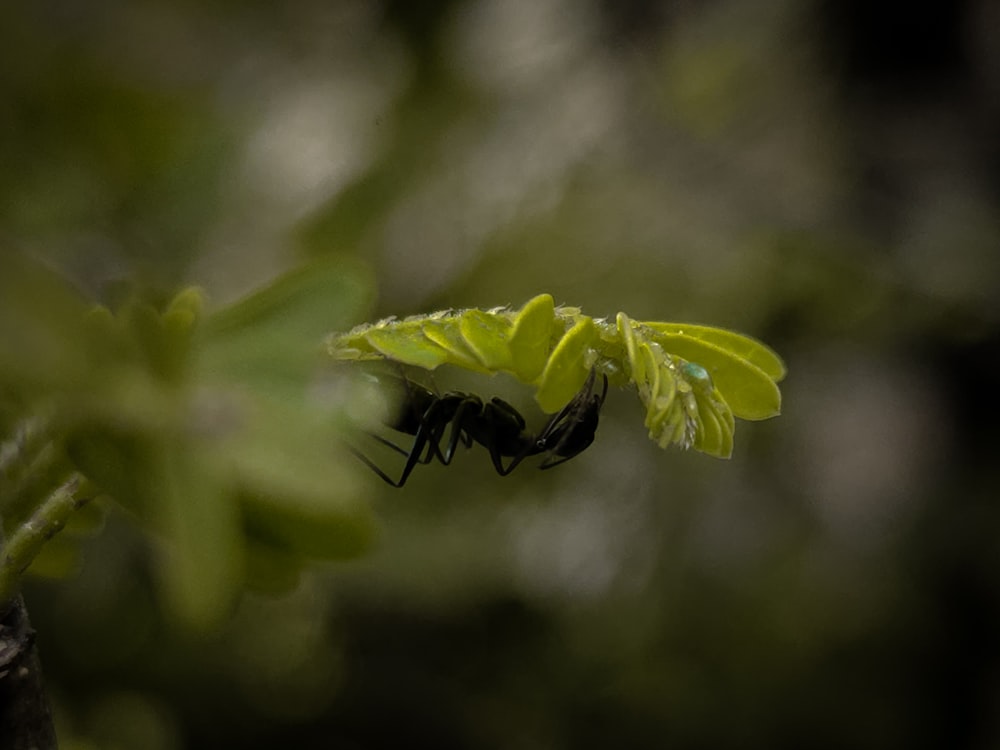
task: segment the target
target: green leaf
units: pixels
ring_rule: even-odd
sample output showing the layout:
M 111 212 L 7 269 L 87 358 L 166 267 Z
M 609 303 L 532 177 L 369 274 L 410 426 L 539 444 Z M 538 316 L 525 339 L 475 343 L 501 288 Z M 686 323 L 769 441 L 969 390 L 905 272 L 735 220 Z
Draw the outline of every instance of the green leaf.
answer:
M 696 387 L 694 394 L 697 403 L 699 429 L 693 445 L 694 448 L 709 455 L 721 458 L 727 458 L 731 457 L 734 444 L 733 437 L 733 430 L 725 413 L 729 409 L 725 403 L 715 400 L 709 394 L 700 392 Z
M 291 594 L 299 584 L 304 563 L 303 558 L 292 551 L 259 540 L 249 535 L 246 539 L 246 585 L 248 589 L 274 597 Z
M 441 365 L 455 361 L 455 357 L 447 350 L 425 336 L 419 324 L 414 322 L 407 328 L 386 328 L 378 327 L 374 328 L 365 335 L 365 339 L 378 351 L 386 357 L 400 363 L 432 370 Z
M 369 548 L 375 533 L 374 516 L 364 497 L 355 464 L 340 448 L 340 438 L 332 415 L 318 408 L 309 412 L 291 408 L 285 403 L 255 403 L 253 428 L 237 435 L 218 449 L 231 459 L 243 506 L 244 518 L 250 531 L 257 539 L 305 558 L 336 559 L 356 556 Z
M 21 254 L 7 251 L 0 258 L 0 379 L 0 387 L 10 388 L 17 392 L 43 392 L 50 397 L 52 391 L 78 387 L 89 372 L 90 364 L 86 355 L 87 327 L 85 322 L 88 304 L 65 279 L 41 263 Z
M 162 358 L 165 377 L 172 382 L 179 382 L 189 371 L 193 338 L 200 320 L 204 303 L 203 293 L 196 287 L 188 287 L 175 296 L 161 316 L 163 354 Z
M 147 515 L 155 506 L 155 499 L 149 497 L 148 477 L 146 473 L 150 458 L 150 449 L 144 436 L 91 426 L 72 433 L 67 437 L 65 449 L 74 466 L 85 476 L 116 501 L 138 515 Z
M 716 386 L 737 417 L 749 420 L 767 419 L 780 413 L 781 401 L 780 391 L 771 375 L 752 361 L 706 339 L 695 338 L 686 334 L 660 330 L 663 324 L 653 324 L 637 323 L 650 331 L 649 338 L 661 345 L 665 351 L 702 366 L 707 370 Z M 764 361 L 775 372 L 775 361 L 768 362 L 759 347 L 754 355 L 755 359 Z M 725 331 L 729 336 L 723 340 L 754 341 Z
M 253 536 L 257 543 L 272 547 L 283 555 L 322 560 L 351 559 L 367 552 L 371 547 L 377 531 L 376 523 L 368 510 L 357 505 L 344 505 L 340 507 L 317 495 L 282 494 L 281 496 L 251 493 L 242 496 L 242 505 L 247 532 Z
M 722 428 L 717 416 L 695 397 L 698 408 L 697 423 L 697 430 L 693 446 L 700 451 L 717 457 L 728 458 L 729 453 L 721 453 L 724 444 Z
M 38 578 L 61 579 L 69 577 L 78 571 L 80 559 L 80 546 L 77 540 L 68 539 L 62 535 L 57 535 L 46 542 L 39 552 L 32 560 L 27 572 Z
M 508 342 L 511 326 L 509 321 L 497 315 L 476 309 L 464 310 L 459 317 L 459 328 L 463 337 L 483 365 L 490 371 L 509 370 L 512 366 L 512 357 Z
M 166 339 L 162 316 L 157 308 L 151 304 L 138 300 L 133 300 L 118 315 L 128 333 L 133 338 L 137 351 L 141 353 L 140 361 L 144 371 L 158 379 L 168 382 L 176 382 L 183 373 L 184 357 L 178 357 Z
M 650 435 L 662 448 L 678 440 L 678 428 L 683 425 L 683 414 L 677 399 L 677 378 L 663 364 L 648 344 L 642 343 L 638 346 L 643 363 L 643 369 L 650 377 L 639 389 L 640 400 L 646 405 L 647 412 L 645 423 Z
M 619 312 L 616 318 L 618 333 L 625 346 L 625 353 L 632 381 L 638 385 L 646 382 L 648 376 L 646 371 L 644 358 L 640 356 L 634 328 L 631 321 L 624 312 Z
M 199 366 L 208 377 L 251 383 L 263 388 L 298 391 L 312 374 L 322 354 L 325 334 L 357 318 L 370 301 L 373 285 L 368 271 L 358 264 L 338 259 L 326 259 L 302 266 L 288 273 L 263 289 L 208 317 L 202 330 Z
M 552 353 L 542 374 L 535 399 L 546 413 L 554 413 L 567 404 L 583 386 L 588 374 L 587 357 L 597 337 L 597 333 L 592 318 L 582 317 L 561 339 Z
M 511 357 L 511 372 L 524 383 L 533 383 L 542 373 L 549 356 L 550 342 L 552 338 L 555 321 L 553 297 L 548 294 L 541 294 L 526 303 L 515 318 L 510 336 L 509 345 Z
M 422 323 L 421 330 L 424 336 L 447 351 L 450 356 L 448 362 L 472 371 L 484 373 L 491 373 L 490 369 L 482 364 L 478 356 L 466 341 L 460 332 L 458 322 L 454 318 L 428 319 Z
M 680 376 L 691 385 L 694 400 L 693 411 L 696 415 L 698 429 L 693 445 L 699 451 L 721 458 L 730 458 L 733 446 L 733 420 L 730 408 L 722 398 L 704 367 L 697 363 L 683 362 L 679 368 Z
M 169 545 L 161 574 L 166 599 L 182 624 L 197 630 L 206 630 L 217 624 L 228 614 L 242 581 L 243 553 L 237 505 L 218 461 L 189 443 L 170 441 L 162 444 L 150 463 L 149 486 L 156 495 L 156 513 L 159 525 L 166 535 Z
M 641 323 L 662 333 L 690 338 L 712 344 L 733 354 L 751 363 L 763 371 L 772 379 L 776 381 L 782 380 L 787 372 L 781 357 L 769 347 L 756 339 L 727 329 L 698 325 L 654 321 Z

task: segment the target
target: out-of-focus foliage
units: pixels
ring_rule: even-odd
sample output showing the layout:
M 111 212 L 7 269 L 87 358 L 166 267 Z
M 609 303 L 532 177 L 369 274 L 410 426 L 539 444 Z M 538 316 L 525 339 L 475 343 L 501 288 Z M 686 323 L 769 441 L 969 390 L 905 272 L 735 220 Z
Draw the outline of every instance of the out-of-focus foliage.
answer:
M 377 306 L 324 323 L 323 334 L 383 316 L 518 304 L 544 292 L 599 319 L 625 309 L 632 321 L 681 320 L 747 332 L 773 346 L 788 364 L 781 419 L 742 425 L 732 461 L 661 451 L 638 429 L 635 399 L 611 389 L 594 444 L 570 463 L 542 473 L 527 465 L 501 479 L 476 447 L 446 466 L 420 466 L 401 493 L 354 465 L 346 475 L 375 506 L 383 534 L 365 559 L 308 566 L 299 578 L 274 576 L 275 595 L 245 594 L 218 629 L 194 638 L 168 627 L 174 607 L 156 593 L 166 557 L 126 512 L 106 502 L 101 533 L 76 542 L 76 578 L 33 582 L 26 594 L 66 748 L 524 746 L 555 748 L 995 747 L 1000 585 L 996 410 L 989 397 L 1000 377 L 998 169 L 1000 67 L 995 2 L 943 0 L 917 4 L 752 0 L 688 3 L 594 0 L 440 0 L 436 2 L 95 3 L 20 3 L 4 9 L 0 39 L 0 278 L 15 247 L 73 281 L 43 306 L 24 290 L 41 368 L 4 356 L 22 401 L 55 387 L 72 389 L 85 336 L 75 324 L 48 340 L 61 307 L 97 300 L 122 327 L 132 289 L 159 321 L 176 290 L 195 284 L 221 308 L 313 257 L 351 256 L 374 269 Z M 268 409 L 297 388 L 267 355 L 299 326 L 266 327 L 268 343 L 238 376 L 239 326 L 213 334 L 217 370 L 190 363 L 186 377 L 264 403 L 255 429 L 233 434 L 250 457 L 258 436 L 276 451 L 304 426 Z M 63 475 L 65 454 L 45 449 L 49 414 L 35 402 L 6 406 L 2 422 L 30 462 L 0 476 L 38 502 Z M 506 377 L 439 367 L 425 385 L 499 395 L 541 420 L 531 392 Z M 220 483 L 254 470 L 206 437 L 178 465 L 222 467 Z M 282 544 L 246 534 L 247 577 L 290 569 Z M 166 388 L 138 353 L 116 359 L 154 394 Z M 209 344 L 211 312 L 199 330 Z
M 330 321 L 354 319 L 367 302 L 368 281 L 355 265 L 342 262 L 313 263 L 203 320 L 201 293 L 192 287 L 178 294 L 161 311 L 139 297 L 131 297 L 113 311 L 103 307 L 91 309 L 56 274 L 22 257 L 10 254 L 1 294 L 0 360 L 12 364 L 0 373 L 7 410 L 22 409 L 26 420 L 44 414 L 47 449 L 63 456 L 44 472 L 54 476 L 78 469 L 94 486 L 81 491 L 106 493 L 166 538 L 162 584 L 172 611 L 184 622 L 200 627 L 216 624 L 228 611 L 243 584 L 273 586 L 273 581 L 294 579 L 303 559 L 350 557 L 369 546 L 373 520 L 350 470 L 336 459 L 344 397 L 312 387 L 320 363 L 322 336 Z M 13 542 L 32 507 L 34 493 L 7 486 L 2 506 L 6 529 Z M 38 483 L 45 480 L 34 469 L 21 467 Z M 262 555 L 266 562 L 247 559 Z

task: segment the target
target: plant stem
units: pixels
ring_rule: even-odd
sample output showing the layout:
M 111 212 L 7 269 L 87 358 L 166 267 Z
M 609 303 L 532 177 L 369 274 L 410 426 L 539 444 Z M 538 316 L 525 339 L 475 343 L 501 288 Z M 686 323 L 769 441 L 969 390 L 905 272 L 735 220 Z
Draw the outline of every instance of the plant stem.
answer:
M 18 527 L 9 540 L 5 542 L 0 523 L 0 743 L 11 750 L 57 750 L 57 740 L 47 697 L 45 693 L 35 640 L 23 599 L 17 592 L 21 576 L 46 541 L 62 528 L 70 514 L 90 498 L 77 496 L 82 477 L 74 473 L 42 503 L 28 521 Z
M 83 478 L 75 472 L 47 498 L 35 511 L 30 518 L 14 530 L 6 543 L 0 546 L 0 610 L 5 609 L 6 605 L 15 595 L 18 589 L 21 576 L 37 555 L 45 543 L 64 527 L 70 515 L 91 499 L 89 495 L 79 496 L 78 491 Z

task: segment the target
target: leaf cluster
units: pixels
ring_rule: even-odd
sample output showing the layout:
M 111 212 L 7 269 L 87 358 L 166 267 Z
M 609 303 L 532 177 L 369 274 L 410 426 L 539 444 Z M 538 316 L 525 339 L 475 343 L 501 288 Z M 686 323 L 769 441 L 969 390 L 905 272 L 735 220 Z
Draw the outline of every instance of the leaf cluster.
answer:
M 662 447 L 674 444 L 724 458 L 732 454 L 735 417 L 753 420 L 765 419 L 780 414 L 781 396 L 777 384 L 785 376 L 785 367 L 779 356 L 762 342 L 732 331 L 712 327 L 674 323 L 633 321 L 623 312 L 614 321 L 586 316 L 579 308 L 555 305 L 552 296 L 544 293 L 527 302 L 519 311 L 506 308 L 450 310 L 398 320 L 390 318 L 329 337 L 328 350 L 336 360 L 386 359 L 431 370 L 446 364 L 484 373 L 505 372 L 536 389 L 535 398 L 545 413 L 555 413 L 574 397 L 593 368 L 606 375 L 614 386 L 635 386 L 646 413 L 645 423 L 651 438 Z
M 77 505 L 93 494 L 108 497 L 158 533 L 162 543 L 161 585 L 169 610 L 190 626 L 208 626 L 225 614 L 242 585 L 273 589 L 291 586 L 304 559 L 351 557 L 367 548 L 375 523 L 349 463 L 336 454 L 346 395 L 337 383 L 320 384 L 316 376 L 323 363 L 322 341 L 332 322 L 356 319 L 368 300 L 371 282 L 358 266 L 334 260 L 312 263 L 228 307 L 206 316 L 202 292 L 189 287 L 161 306 L 137 293 L 113 308 L 93 306 L 54 271 L 25 257 L 12 256 L 0 290 L 0 404 L 11 449 L 3 477 L 31 476 L 31 482 L 4 482 L 0 507 L 13 550 L 36 549 L 37 544 L 25 544 L 24 535 L 52 536 L 64 512 L 47 495 Z M 0 576 L 7 590 L 29 560 L 6 560 Z M 16 436 L 17 425 L 38 424 L 30 440 Z M 50 456 L 44 483 L 37 468 L 41 455 Z M 75 488 L 74 492 L 51 495 L 54 487 Z

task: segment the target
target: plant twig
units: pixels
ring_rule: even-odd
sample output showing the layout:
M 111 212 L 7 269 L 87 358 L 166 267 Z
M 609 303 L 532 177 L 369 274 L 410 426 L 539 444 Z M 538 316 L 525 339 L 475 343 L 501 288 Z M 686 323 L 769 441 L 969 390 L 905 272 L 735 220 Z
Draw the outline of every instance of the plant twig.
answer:
M 41 550 L 45 543 L 63 528 L 71 514 L 92 499 L 90 495 L 80 496 L 79 489 L 83 478 L 75 472 L 47 498 L 35 511 L 30 518 L 14 530 L 8 540 L 0 549 L 0 610 L 16 595 L 21 576 Z
M 5 544 L 0 524 L 0 743 L 11 750 L 57 750 L 57 741 L 50 708 L 44 688 L 40 663 L 32 629 L 22 597 L 16 593 L 21 575 L 41 549 L 42 545 L 62 528 L 70 514 L 88 501 L 89 497 L 77 497 L 82 477 L 74 474 L 51 494 L 26 523 L 21 525 Z

